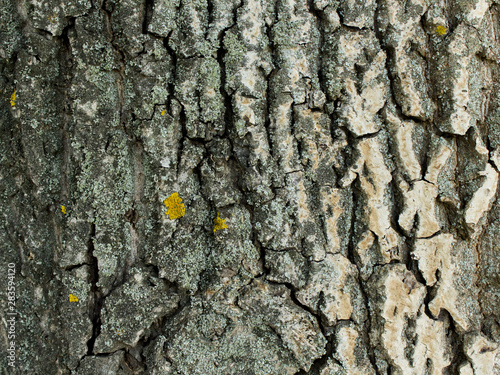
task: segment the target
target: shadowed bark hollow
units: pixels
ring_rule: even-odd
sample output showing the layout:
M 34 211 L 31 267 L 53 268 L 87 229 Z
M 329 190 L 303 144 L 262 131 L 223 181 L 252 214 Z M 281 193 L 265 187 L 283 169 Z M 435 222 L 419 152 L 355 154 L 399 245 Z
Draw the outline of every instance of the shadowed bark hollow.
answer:
M 45 0 L 0 0 L 0 234 L 2 334 L 0 368 L 2 374 L 300 375 L 483 375 L 500 374 L 500 203 L 498 199 L 500 158 L 500 3 L 496 0 Z M 10 310 L 7 265 L 15 264 L 15 310 Z M 11 311 L 16 311 L 15 340 L 9 337 Z M 14 340 L 14 362 L 6 356 Z

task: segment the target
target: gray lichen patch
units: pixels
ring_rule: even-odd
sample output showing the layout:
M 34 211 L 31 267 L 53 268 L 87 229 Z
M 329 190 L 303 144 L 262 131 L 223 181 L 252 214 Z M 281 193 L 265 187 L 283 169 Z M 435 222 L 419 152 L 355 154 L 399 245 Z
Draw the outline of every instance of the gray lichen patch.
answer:
M 286 374 L 294 374 L 298 369 L 296 361 L 292 354 L 283 348 L 280 339 L 272 328 L 262 323 L 260 319 L 248 314 L 228 320 L 216 314 L 210 314 L 210 310 L 202 315 L 201 306 L 179 316 L 184 319 L 173 321 L 173 327 L 179 326 L 178 332 L 173 331 L 166 343 L 166 358 L 172 364 L 169 368 L 171 375 L 176 373 L 205 374 L 209 373 L 218 374 L 237 374 L 249 370 L 256 374 L 263 375 L 277 371 Z
M 26 8 L 28 18 L 33 27 L 39 29 L 44 30 L 55 36 L 60 36 L 63 32 L 68 23 L 68 19 L 71 17 L 77 17 L 85 14 L 91 9 L 91 1 L 87 0 L 77 0 L 63 1 L 53 0 L 40 2 L 42 1 L 29 0 L 23 4 Z
M 213 234 L 215 238 L 215 245 L 211 255 L 215 267 L 223 272 L 226 270 L 232 270 L 237 271 L 242 267 L 255 276 L 261 273 L 259 262 L 260 254 L 254 245 L 251 240 L 251 228 L 250 214 L 247 209 L 241 206 L 231 206 L 227 208 L 221 208 L 217 214 L 228 228 L 222 229 L 218 229 L 215 223 L 214 225 Z
M 105 299 L 101 314 L 101 331 L 95 343 L 95 351 L 102 353 L 109 353 L 121 349 L 135 346 L 148 328 L 156 321 L 174 311 L 178 307 L 179 296 L 171 292 L 165 281 L 155 277 L 139 269 L 130 269 L 129 281 L 111 292 Z
M 175 94 L 182 105 L 186 119 L 186 128 L 187 136 L 191 138 L 198 138 L 210 140 L 214 134 L 220 134 L 224 131 L 223 110 L 222 96 L 219 89 L 220 83 L 220 68 L 216 60 L 212 58 L 193 58 L 179 60 L 176 72 L 176 77 Z
M 214 139 L 208 146 L 208 158 L 203 161 L 200 166 L 201 181 L 203 185 L 203 194 L 211 200 L 216 207 L 221 207 L 235 204 L 241 201 L 242 195 L 236 183 L 236 178 L 240 171 L 237 164 L 234 159 L 231 159 L 231 147 L 229 141 L 225 140 Z
M 306 258 L 302 256 L 299 252 L 294 249 L 289 249 L 285 251 L 270 251 L 266 252 L 265 261 L 265 266 L 269 269 L 268 280 L 283 284 L 287 283 L 293 285 L 297 290 L 305 286 L 308 266 Z
M 59 290 L 59 295 L 56 300 L 58 305 L 61 306 L 59 319 L 59 323 L 52 317 L 50 320 L 54 319 L 49 326 L 58 325 L 61 332 L 67 332 L 66 343 L 66 347 L 62 353 L 62 363 L 66 364 L 70 369 L 75 369 L 78 365 L 82 357 L 87 354 L 87 343 L 92 334 L 90 323 L 89 314 L 91 281 L 91 268 L 88 266 L 82 266 L 62 275 L 60 283 L 52 283 L 52 287 Z
M 177 371 L 195 374 L 211 373 L 216 374 L 237 374 L 250 369 L 253 373 L 262 375 L 278 371 L 285 374 L 294 374 L 301 368 L 307 370 L 311 365 L 313 360 L 322 354 L 325 341 L 313 316 L 295 305 L 290 298 L 290 293 L 286 287 L 271 285 L 261 281 L 252 283 L 242 289 L 239 299 L 235 300 L 237 290 L 242 287 L 241 278 L 229 277 L 223 288 L 206 295 L 208 299 L 192 298 L 190 306 L 171 319 L 164 346 L 166 351 L 156 354 L 166 359 L 164 366 L 174 373 Z
M 269 326 L 282 341 L 285 349 L 291 352 L 294 357 L 299 368 L 308 371 L 314 359 L 319 358 L 324 352 L 324 347 L 327 342 L 319 329 L 318 324 L 314 317 L 293 303 L 290 298 L 290 293 L 286 287 L 282 286 L 272 286 L 259 281 L 254 281 L 243 293 L 242 297 L 239 302 L 239 306 L 244 310 L 257 317 L 263 321 L 265 325 Z
M 112 19 L 113 44 L 120 50 L 126 51 L 130 56 L 135 56 L 143 50 L 143 44 L 147 38 L 143 33 L 143 24 L 148 10 L 143 0 L 127 0 L 123 1 L 109 1 L 105 2 L 106 11 L 110 12 Z
M 201 272 L 205 270 L 208 266 L 208 261 L 210 246 L 208 235 L 202 231 L 198 230 L 189 231 L 187 228 L 181 228 L 175 232 L 175 237 L 166 244 L 165 247 L 159 247 L 151 251 L 147 258 L 150 263 L 157 265 L 160 269 L 160 276 L 178 284 L 182 288 L 192 293 L 197 290 Z
M 128 365 L 125 358 L 125 351 L 118 351 L 111 354 L 105 356 L 93 357 L 85 357 L 82 361 L 75 373 L 75 374 L 82 375 L 96 374 L 103 375 L 107 373 L 118 373 L 126 375 L 130 375 L 133 374 Z
M 62 167 L 62 153 L 63 145 L 61 134 L 63 120 L 64 100 L 60 92 L 55 87 L 51 87 L 53 82 L 63 82 L 63 64 L 55 58 L 61 51 L 59 46 L 55 45 L 41 36 L 34 34 L 30 36 L 32 47 L 19 53 L 18 58 L 23 68 L 16 72 L 17 82 L 15 89 L 16 98 L 15 102 L 16 116 L 23 130 L 22 144 L 25 151 L 25 156 L 30 166 L 29 171 L 30 179 L 39 189 L 39 198 L 43 204 L 53 204 L 57 201 L 61 186 L 63 172 Z
M 361 3 L 354 0 L 343 0 L 338 2 L 338 11 L 342 18 L 342 24 L 350 27 L 363 28 L 372 28 L 375 16 L 375 12 L 377 4 L 377 2 L 373 0 L 369 0 L 364 3 Z
M 172 58 L 164 47 L 162 40 L 153 37 L 149 35 L 144 37 L 145 41 L 141 45 L 141 52 L 144 47 L 144 52 L 133 59 L 130 59 L 124 70 L 124 116 L 130 116 L 129 121 L 133 123 L 133 119 L 150 120 L 158 120 L 162 110 L 165 109 L 170 114 L 176 110 L 164 107 L 160 109 L 159 105 L 166 105 L 169 94 L 169 86 L 173 81 L 174 68 L 172 64 Z M 157 126 L 151 126 L 147 128 L 154 131 Z

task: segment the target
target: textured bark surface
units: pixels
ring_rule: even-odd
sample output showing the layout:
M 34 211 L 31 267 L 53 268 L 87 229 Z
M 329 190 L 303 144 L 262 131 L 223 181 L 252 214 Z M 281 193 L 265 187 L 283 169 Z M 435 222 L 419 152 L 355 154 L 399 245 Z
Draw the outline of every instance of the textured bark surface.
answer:
M 0 0 L 0 172 L 0 256 L 5 276 L 8 262 L 16 264 L 16 361 L 14 370 L 2 354 L 0 368 L 7 374 L 246 374 L 250 375 L 335 374 L 500 374 L 500 203 L 498 199 L 500 158 L 500 3 L 494 0 L 70 0 Z M 2 353 L 7 352 L 7 281 L 0 282 L 2 317 Z

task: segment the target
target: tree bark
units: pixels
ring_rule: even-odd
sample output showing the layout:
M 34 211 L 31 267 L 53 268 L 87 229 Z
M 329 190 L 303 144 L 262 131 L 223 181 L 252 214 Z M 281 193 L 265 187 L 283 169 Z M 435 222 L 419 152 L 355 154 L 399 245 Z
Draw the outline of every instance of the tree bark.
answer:
M 497 198 L 500 161 L 499 2 L 495 0 L 286 0 L 0 0 L 1 227 L 2 299 L 2 374 L 256 374 L 367 374 L 500 374 L 500 203 Z M 8 298 L 14 284 L 16 299 Z

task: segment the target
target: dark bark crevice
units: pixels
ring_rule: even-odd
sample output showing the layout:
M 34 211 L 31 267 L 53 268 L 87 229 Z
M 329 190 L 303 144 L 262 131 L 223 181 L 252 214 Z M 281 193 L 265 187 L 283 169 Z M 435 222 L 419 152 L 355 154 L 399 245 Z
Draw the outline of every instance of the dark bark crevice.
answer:
M 91 295 L 89 299 L 89 309 L 90 319 L 92 323 L 92 335 L 87 342 L 87 356 L 94 355 L 94 348 L 95 342 L 101 331 L 101 311 L 104 301 L 102 292 L 98 286 L 99 278 L 98 260 L 94 254 L 94 241 L 96 233 L 96 225 L 91 223 L 88 241 L 88 249 L 90 257 L 92 261 L 91 270 Z

